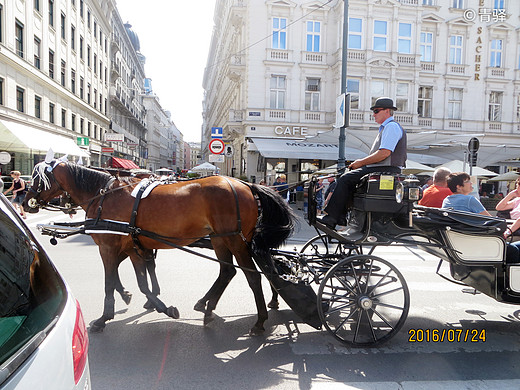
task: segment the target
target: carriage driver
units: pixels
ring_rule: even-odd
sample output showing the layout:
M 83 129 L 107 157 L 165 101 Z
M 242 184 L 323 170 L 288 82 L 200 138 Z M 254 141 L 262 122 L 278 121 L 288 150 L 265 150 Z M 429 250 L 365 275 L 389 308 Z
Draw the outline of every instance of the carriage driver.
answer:
M 334 230 L 337 223 L 345 221 L 347 209 L 351 207 L 353 202 L 353 196 L 356 186 L 362 177 L 368 173 L 374 172 L 395 173 L 400 173 L 405 164 L 407 157 L 406 151 L 407 147 L 406 132 L 393 118 L 393 111 L 397 110 L 391 98 L 385 97 L 379 97 L 371 108 L 375 120 L 380 126 L 379 131 L 368 156 L 356 160 L 349 165 L 350 171 L 345 172 L 337 181 L 337 186 L 333 193 L 331 198 L 325 209 L 327 215 L 317 220 Z

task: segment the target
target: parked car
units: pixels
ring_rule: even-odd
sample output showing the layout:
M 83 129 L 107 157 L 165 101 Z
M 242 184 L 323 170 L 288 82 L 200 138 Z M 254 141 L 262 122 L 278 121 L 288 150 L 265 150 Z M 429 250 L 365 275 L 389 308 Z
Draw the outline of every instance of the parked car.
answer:
M 0 195 L 0 390 L 44 389 L 63 390 L 91 388 L 88 354 L 88 334 L 78 301 L 72 295 L 69 288 L 54 266 L 46 253 L 4 195 Z

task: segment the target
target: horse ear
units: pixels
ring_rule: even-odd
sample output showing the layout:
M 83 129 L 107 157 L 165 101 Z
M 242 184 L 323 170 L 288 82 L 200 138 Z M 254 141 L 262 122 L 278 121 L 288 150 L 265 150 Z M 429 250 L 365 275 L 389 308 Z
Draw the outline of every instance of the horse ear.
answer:
M 52 149 L 53 148 L 49 148 L 48 152 L 47 153 L 44 161 L 48 164 L 52 162 L 54 159 L 54 153 Z

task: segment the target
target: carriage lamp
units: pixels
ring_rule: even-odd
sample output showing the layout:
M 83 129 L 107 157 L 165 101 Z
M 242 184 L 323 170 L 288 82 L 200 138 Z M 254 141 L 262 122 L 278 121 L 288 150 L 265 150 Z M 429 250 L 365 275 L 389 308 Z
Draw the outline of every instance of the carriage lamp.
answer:
M 414 202 L 420 200 L 422 196 L 422 192 L 419 185 L 419 181 L 414 175 L 410 175 L 403 181 L 398 182 L 396 187 L 395 196 L 397 202 L 401 203 L 404 201 Z

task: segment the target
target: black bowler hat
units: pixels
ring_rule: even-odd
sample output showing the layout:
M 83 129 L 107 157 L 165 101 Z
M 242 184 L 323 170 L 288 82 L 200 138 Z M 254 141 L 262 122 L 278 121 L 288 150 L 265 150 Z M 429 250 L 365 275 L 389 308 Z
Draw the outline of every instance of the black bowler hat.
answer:
M 376 108 L 388 109 L 397 110 L 397 108 L 395 107 L 392 99 L 387 97 L 381 97 L 376 100 L 374 105 L 370 108 L 370 110 L 374 110 Z

